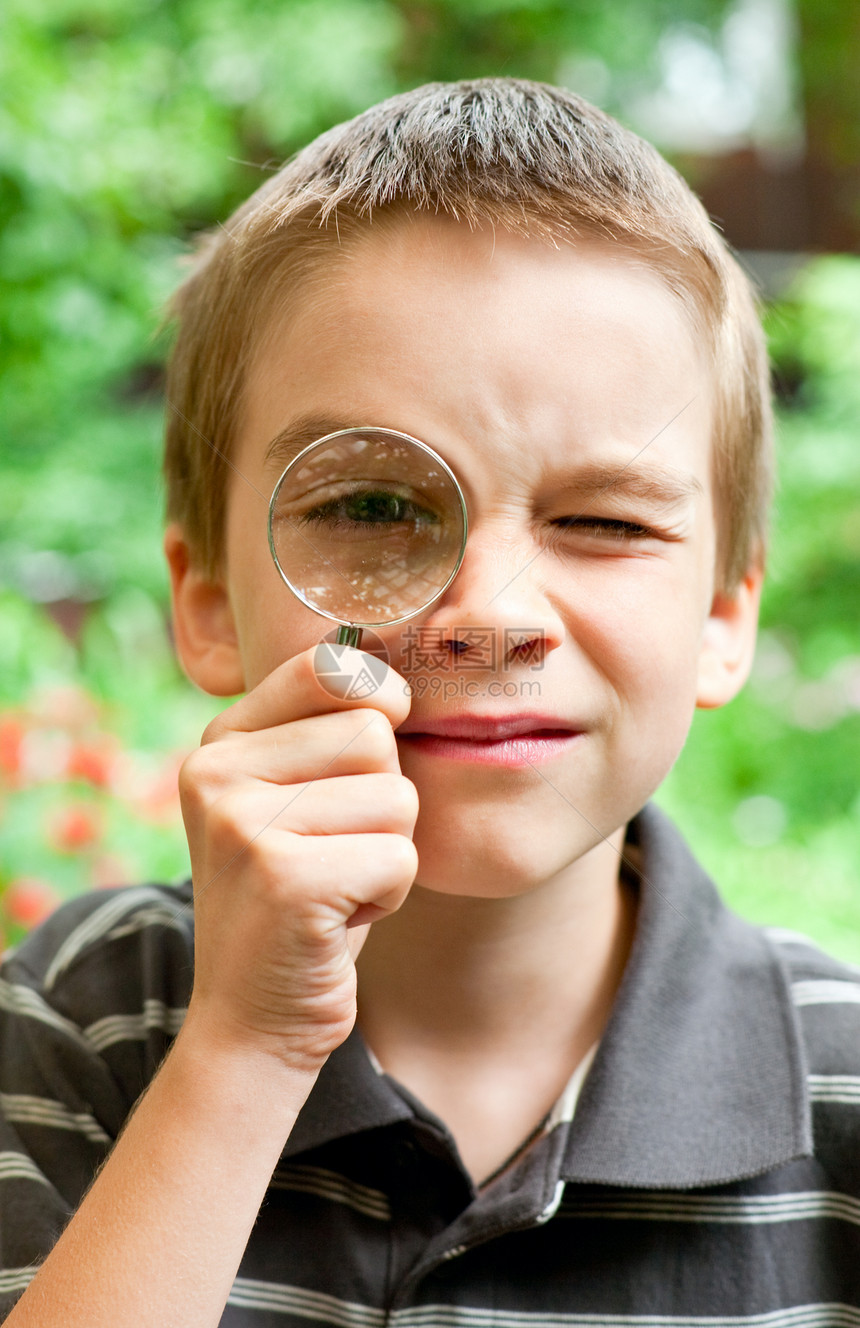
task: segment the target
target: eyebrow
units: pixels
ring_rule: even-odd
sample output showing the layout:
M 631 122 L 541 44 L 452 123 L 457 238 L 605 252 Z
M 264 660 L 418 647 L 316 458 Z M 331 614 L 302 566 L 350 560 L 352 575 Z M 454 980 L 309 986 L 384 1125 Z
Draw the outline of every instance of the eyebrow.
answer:
M 344 420 L 318 415 L 308 415 L 288 424 L 272 441 L 267 448 L 264 459 L 264 466 L 283 470 L 309 445 L 330 434 L 349 429 L 358 429 L 374 427 L 365 423 L 356 425 L 354 419 Z
M 578 501 L 590 502 L 604 495 L 631 498 L 650 502 L 663 507 L 675 507 L 704 494 L 704 487 L 696 476 L 679 470 L 654 464 L 634 465 L 634 460 L 620 465 L 603 461 L 585 462 L 556 477 L 553 487 L 558 492 L 576 493 Z M 267 448 L 264 460 L 265 466 L 283 470 L 310 444 L 326 436 L 342 430 L 392 426 L 355 425 L 354 421 L 319 415 L 307 415 L 289 424 L 274 438 Z
M 704 487 L 696 476 L 676 469 L 653 464 L 634 466 L 632 462 L 622 465 L 596 461 L 585 463 L 558 477 L 554 485 L 557 490 L 576 493 L 578 500 L 591 501 L 602 496 L 618 496 L 642 500 L 666 507 L 678 506 L 704 494 Z

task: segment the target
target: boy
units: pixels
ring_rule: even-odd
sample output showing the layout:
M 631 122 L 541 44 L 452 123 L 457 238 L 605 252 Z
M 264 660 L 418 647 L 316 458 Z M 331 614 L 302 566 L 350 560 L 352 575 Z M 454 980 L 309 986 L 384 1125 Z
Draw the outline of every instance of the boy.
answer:
M 417 89 L 326 134 L 259 191 L 204 251 L 176 301 L 179 330 L 169 388 L 167 540 L 178 648 L 188 676 L 213 695 L 246 694 L 211 724 L 180 778 L 194 884 L 194 980 L 191 984 L 191 886 L 121 892 L 71 904 L 9 962 L 4 990 L 4 1289 L 10 1306 L 73 1212 L 74 1216 L 7 1323 L 46 1326 L 357 1324 L 860 1323 L 860 1152 L 853 1147 L 860 987 L 854 974 L 795 941 L 776 942 L 729 915 L 672 827 L 647 802 L 680 751 L 695 707 L 725 704 L 745 681 L 753 651 L 771 473 L 765 355 L 747 284 L 691 194 L 653 150 L 572 95 L 510 79 Z M 399 429 L 432 445 L 453 467 L 467 495 L 471 528 L 463 566 L 448 591 L 416 621 L 427 652 L 416 657 L 406 625 L 380 631 L 392 665 L 368 698 L 333 698 L 314 673 L 314 649 L 329 625 L 287 594 L 266 548 L 266 503 L 286 459 L 305 443 L 345 427 Z

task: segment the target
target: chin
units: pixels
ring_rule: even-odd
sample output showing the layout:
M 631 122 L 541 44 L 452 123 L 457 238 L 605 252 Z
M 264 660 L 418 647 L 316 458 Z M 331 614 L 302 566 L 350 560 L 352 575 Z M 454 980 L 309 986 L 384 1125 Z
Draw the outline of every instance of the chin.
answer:
M 419 820 L 414 837 L 419 863 L 416 884 L 435 893 L 468 898 L 512 898 L 527 894 L 563 870 L 590 846 L 542 842 L 538 855 L 532 832 L 523 834 L 517 817 L 509 819 L 505 826 L 500 826 L 496 817 L 486 817 L 487 824 L 482 824 L 474 815 L 464 824 L 448 818 L 441 830 Z

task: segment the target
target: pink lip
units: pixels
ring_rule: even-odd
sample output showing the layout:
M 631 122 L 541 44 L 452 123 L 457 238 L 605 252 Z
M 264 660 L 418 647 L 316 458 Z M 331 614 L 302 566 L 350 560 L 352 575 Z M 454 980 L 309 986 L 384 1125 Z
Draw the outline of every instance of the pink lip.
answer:
M 497 741 L 522 735 L 541 732 L 566 733 L 581 732 L 583 727 L 574 722 L 561 719 L 557 716 L 532 713 L 500 716 L 465 714 L 433 719 L 409 719 L 397 731 L 399 736 L 428 735 L 474 741 Z
M 409 746 L 427 754 L 447 759 L 497 765 L 533 765 L 561 754 L 583 732 L 579 726 L 552 716 L 530 714 L 499 718 L 464 715 L 435 720 L 411 721 L 397 731 L 397 737 L 406 739 Z

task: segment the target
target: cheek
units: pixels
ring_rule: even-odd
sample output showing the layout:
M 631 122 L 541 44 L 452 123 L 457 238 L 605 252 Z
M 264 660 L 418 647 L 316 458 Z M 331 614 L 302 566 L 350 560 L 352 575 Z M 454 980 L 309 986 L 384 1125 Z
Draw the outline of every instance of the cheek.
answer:
M 334 625 L 308 609 L 289 589 L 276 572 L 273 576 L 266 574 L 249 583 L 245 589 L 241 619 L 240 638 L 255 654 L 259 667 L 267 674 L 280 664 L 316 644 Z
M 282 580 L 269 551 L 265 504 L 251 491 L 246 502 L 244 495 L 236 495 L 237 500 L 231 510 L 227 536 L 228 586 L 247 690 L 251 689 L 283 662 L 317 643 L 333 625 L 302 605 Z
M 251 690 L 275 669 L 289 659 L 317 644 L 332 625 L 304 608 L 280 582 L 268 604 L 257 596 L 257 613 L 245 613 L 237 622 L 241 655 L 245 671 L 246 690 Z
M 579 599 L 575 616 L 569 618 L 569 629 L 574 639 L 612 685 L 622 705 L 643 714 L 650 712 L 663 724 L 667 716 L 694 709 L 698 660 L 703 618 L 697 579 L 676 575 L 670 565 L 644 562 L 637 568 L 616 563 L 578 588 Z

